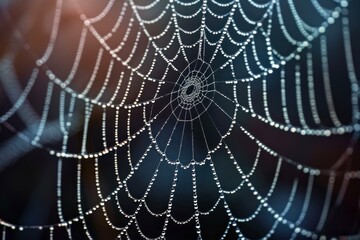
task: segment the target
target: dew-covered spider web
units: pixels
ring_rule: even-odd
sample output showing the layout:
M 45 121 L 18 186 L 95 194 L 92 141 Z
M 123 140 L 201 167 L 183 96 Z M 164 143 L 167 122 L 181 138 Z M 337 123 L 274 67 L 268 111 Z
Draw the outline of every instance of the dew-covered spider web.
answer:
M 0 211 L 1 239 L 338 239 L 360 239 L 360 157 L 359 153 L 360 113 L 359 107 L 360 25 L 360 2 L 343 0 L 106 0 L 0 1 Z

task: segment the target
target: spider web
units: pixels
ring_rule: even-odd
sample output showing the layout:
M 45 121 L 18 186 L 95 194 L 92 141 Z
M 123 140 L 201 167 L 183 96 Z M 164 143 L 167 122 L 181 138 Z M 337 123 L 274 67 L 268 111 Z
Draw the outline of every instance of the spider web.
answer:
M 351 34 L 351 6 L 356 4 L 345 0 L 310 0 L 302 2 L 290 0 L 201 1 L 157 0 L 151 2 L 136 0 L 120 1 L 110 0 L 105 3 L 57 0 L 55 4 L 38 1 L 25 7 L 21 13 L 4 4 L 2 17 L 8 24 L 7 41 L 1 51 L 0 73 L 2 100 L 0 111 L 1 135 L 0 157 L 1 181 L 1 213 L 2 239 L 33 236 L 53 239 L 112 238 L 126 239 L 227 238 L 322 239 L 345 236 L 359 237 L 359 184 L 360 174 L 357 147 L 360 128 L 359 85 L 355 64 L 358 58 Z M 344 219 L 345 228 L 337 221 L 340 216 Z

